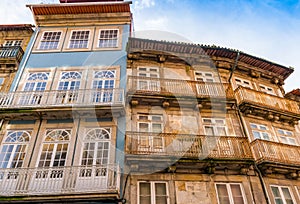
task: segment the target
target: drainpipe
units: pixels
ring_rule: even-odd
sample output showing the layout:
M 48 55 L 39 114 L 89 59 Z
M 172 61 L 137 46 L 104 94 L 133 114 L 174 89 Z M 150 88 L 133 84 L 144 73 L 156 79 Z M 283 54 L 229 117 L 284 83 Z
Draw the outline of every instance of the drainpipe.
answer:
M 228 80 L 229 84 L 230 83 L 233 73 L 235 70 L 237 66 L 238 60 L 240 56 L 240 51 L 238 51 L 237 54 L 233 68 L 231 70 L 230 76 Z
M 122 197 L 117 201 L 120 202 L 123 204 L 124 204 L 128 201 L 123 197 L 125 196 L 125 192 L 127 185 L 128 179 L 131 173 L 130 171 L 129 171 L 126 177 L 123 190 L 122 195 Z
M 267 189 L 261 172 L 257 166 L 256 162 L 254 160 L 254 166 L 255 170 L 258 174 L 260 182 L 262 187 L 263 193 L 265 197 L 267 204 L 271 204 L 270 201 L 268 194 L 266 189 Z M 239 108 L 237 108 L 237 110 L 239 117 L 240 118 L 243 130 L 245 133 L 248 139 L 250 138 L 246 127 L 245 122 L 243 118 Z M 253 199 L 255 200 L 254 197 Z M 252 193 L 253 195 L 253 192 Z

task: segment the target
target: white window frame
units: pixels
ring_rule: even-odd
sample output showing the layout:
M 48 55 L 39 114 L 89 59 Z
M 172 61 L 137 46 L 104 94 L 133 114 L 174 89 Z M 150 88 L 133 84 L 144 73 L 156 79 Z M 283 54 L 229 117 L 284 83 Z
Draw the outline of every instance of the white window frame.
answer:
M 148 131 L 149 135 L 145 134 L 148 133 L 143 131 L 143 133 L 138 138 L 138 148 L 140 151 L 153 152 L 159 152 L 163 151 L 164 147 L 165 147 L 164 140 L 159 134 L 163 132 L 163 115 L 155 114 L 145 115 L 147 114 L 139 114 L 137 117 L 138 122 L 137 123 L 137 129 L 139 133 L 140 131 L 140 124 L 147 124 L 148 128 Z M 160 125 L 161 129 L 158 131 L 154 131 L 153 127 L 154 123 Z M 159 120 L 153 120 L 153 117 L 157 117 L 161 119 Z M 141 117 L 148 118 L 146 119 L 141 119 Z
M 39 40 L 38 46 L 37 49 L 39 51 L 46 51 L 44 52 L 49 51 L 58 50 L 62 47 L 61 46 L 63 40 L 64 32 L 61 30 L 46 30 L 44 31 L 43 31 Z M 43 40 L 43 36 L 44 38 L 45 33 L 56 33 L 54 32 L 59 33 L 61 33 L 59 39 L 58 39 L 57 43 L 58 41 L 56 48 L 46 49 L 41 49 L 41 47 Z M 46 41 L 50 43 L 50 42 L 53 43 L 51 42 L 55 42 L 57 41 Z
M 278 94 L 276 94 L 274 89 L 271 87 L 261 84 L 259 84 L 259 89 L 260 91 L 270 95 L 272 95 L 276 96 Z
M 89 49 L 90 47 L 90 41 L 92 40 L 90 40 L 92 36 L 90 35 L 92 35 L 92 31 L 89 29 L 81 29 L 83 30 L 76 29 L 78 30 L 70 30 L 70 34 L 68 42 L 68 46 L 67 49 Z M 88 34 L 88 39 L 79 39 L 75 39 L 75 41 L 85 41 L 87 40 L 86 47 L 69 47 L 71 46 L 72 36 L 74 32 L 86 32 L 86 31 L 90 32 Z M 77 44 L 75 45 L 79 45 L 81 44 Z
M 38 159 L 36 162 L 36 167 L 46 168 L 57 167 L 61 167 L 66 166 L 69 151 L 70 147 L 71 137 L 72 130 L 70 129 L 46 129 L 42 144 L 41 145 L 41 146 Z M 57 151 L 57 146 L 62 144 L 67 145 L 66 155 L 64 159 L 65 160 L 63 166 L 59 165 L 53 165 L 56 160 L 55 158 Z M 46 144 L 50 144 L 54 145 L 53 148 L 49 166 L 47 165 L 45 165 L 45 160 L 42 166 L 40 164 L 43 151 L 44 147 L 44 145 L 48 145 Z M 45 140 L 54 131 L 60 131 L 67 132 L 68 134 L 68 139 L 62 140 L 53 140 L 50 142 Z M 47 151 L 47 153 L 49 152 L 51 151 Z
M 283 203 L 283 204 L 287 204 L 286 200 L 285 199 L 283 191 L 282 193 L 282 188 L 284 188 L 288 189 L 288 191 L 291 197 L 293 204 L 296 204 L 295 199 L 293 193 L 290 188 L 291 187 L 286 186 L 274 185 L 270 185 L 271 190 L 274 201 L 276 204 L 276 200 L 275 200 L 276 198 L 273 192 L 272 187 L 277 188 L 278 188 L 280 196 L 281 197 L 277 197 L 277 199 L 281 199 Z
M 266 125 L 255 123 L 250 123 L 250 126 L 253 137 L 253 140 L 258 139 L 266 140 L 269 141 L 273 141 L 272 135 L 270 133 L 268 126 Z M 256 138 L 254 134 L 254 132 L 258 133 L 259 134 L 259 138 Z M 268 134 L 267 135 L 269 139 L 266 139 L 264 134 Z M 253 128 L 254 125 L 258 127 L 257 128 Z
M 25 159 L 27 155 L 27 152 L 28 148 L 31 138 L 32 131 L 28 130 L 7 130 L 7 133 L 2 142 L 0 147 L 0 153 L 6 153 L 3 157 L 1 163 L 1 168 L 15 168 L 19 168 L 23 167 Z M 17 165 L 19 165 L 21 161 L 21 165 L 22 166 L 16 166 L 12 167 L 13 159 L 17 159 Z M 7 160 L 7 165 L 4 167 L 3 164 L 5 161 L 4 159 L 7 158 L 8 153 L 10 153 L 9 160 Z M 7 148 L 12 147 L 11 152 L 3 152 L 5 146 Z M 22 152 L 17 152 L 19 146 L 21 146 L 25 148 Z M 14 134 L 20 135 L 18 136 L 20 137 L 16 138 L 14 138 L 10 136 Z M 24 133 L 28 137 L 26 138 L 24 137 Z M 22 135 L 18 134 L 22 133 Z M 19 140 L 22 139 L 21 141 Z M 28 139 L 27 141 L 25 140 Z M 17 157 L 15 156 L 18 155 Z
M 280 142 L 285 144 L 294 145 L 298 145 L 298 143 L 296 137 L 295 137 L 293 132 L 288 130 L 282 129 L 278 129 L 277 128 L 276 133 Z M 280 130 L 281 132 L 282 130 L 283 134 L 279 133 Z M 285 142 L 283 138 L 287 139 L 286 140 Z
M 97 48 L 104 49 L 114 48 L 118 48 L 119 46 L 120 30 L 118 28 L 114 28 L 108 29 L 108 28 L 106 29 L 99 29 L 99 31 L 97 41 Z M 101 32 L 103 31 L 117 31 L 117 37 L 115 38 L 101 38 Z M 107 41 L 112 40 L 116 40 L 115 46 L 100 46 L 100 40 L 104 40 Z M 111 43 L 104 43 L 106 45 Z
M 253 89 L 253 85 L 252 85 L 251 81 L 237 77 L 234 77 L 234 82 L 236 86 L 237 89 L 239 86 L 240 86 L 248 88 Z M 237 82 L 238 79 L 240 82 Z
M 168 183 L 164 181 L 140 181 L 138 182 L 137 191 L 137 203 L 140 204 L 144 204 L 140 202 L 140 184 L 143 183 L 149 183 L 150 185 L 150 192 L 151 200 L 151 204 L 157 204 L 155 198 L 156 198 L 155 189 L 155 184 L 165 184 L 166 191 L 167 203 L 168 204 L 170 204 L 170 200 L 169 191 Z
M 212 83 L 217 81 L 216 80 L 214 76 L 214 73 L 212 72 L 198 71 L 194 71 L 195 81 L 204 82 Z
M 153 91 L 160 91 L 160 83 L 159 79 L 160 77 L 159 68 L 157 67 L 152 67 L 142 66 L 137 68 L 137 77 L 138 75 L 137 88 L 138 90 Z
M 225 183 L 217 182 L 216 184 L 215 182 L 215 187 L 217 198 L 218 204 L 221 204 L 219 198 L 218 190 L 217 185 L 226 185 L 226 187 L 230 204 L 234 204 L 233 196 L 232 191 L 230 185 L 239 185 L 240 187 L 241 192 L 244 204 L 247 204 L 247 200 L 245 194 L 244 189 L 241 183 Z
M 205 134 L 207 134 L 205 128 L 207 127 L 211 127 L 213 130 L 214 134 L 212 135 L 206 135 L 209 136 L 226 136 L 228 135 L 228 131 L 226 123 L 226 119 L 224 118 L 214 118 L 204 117 L 203 119 L 202 117 L 203 126 Z M 219 132 L 218 128 L 221 128 L 219 127 L 224 128 L 225 132 L 225 135 L 220 135 Z M 222 121 L 222 126 L 221 123 L 216 122 L 218 121 Z M 207 121 L 210 120 L 210 122 Z

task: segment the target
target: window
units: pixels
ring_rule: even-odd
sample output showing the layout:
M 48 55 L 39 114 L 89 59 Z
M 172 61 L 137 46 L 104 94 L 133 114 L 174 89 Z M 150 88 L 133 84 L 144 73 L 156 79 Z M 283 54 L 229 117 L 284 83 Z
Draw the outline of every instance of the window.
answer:
M 195 71 L 195 79 L 196 81 L 207 82 L 213 82 L 215 81 L 214 76 L 212 72 L 205 72 Z
M 235 78 L 235 81 L 236 87 L 242 86 L 248 88 L 252 89 L 252 86 L 250 81 L 238 78 Z
M 273 89 L 273 88 L 263 85 L 259 85 L 260 89 L 260 91 L 271 95 L 276 95 Z
M 271 139 L 270 134 L 269 134 L 267 126 L 253 123 L 250 123 L 250 127 L 251 127 L 254 139 L 259 139 L 268 140 L 270 141 Z
M 60 79 L 58 85 L 58 89 L 59 91 L 56 96 L 56 104 L 60 104 L 71 103 L 78 101 L 78 90 L 80 87 L 82 76 L 82 72 L 72 71 L 65 71 L 61 73 Z
M 103 48 L 114 48 L 118 47 L 118 40 L 119 30 L 117 29 L 103 29 L 105 30 L 100 30 L 99 38 L 98 42 L 98 46 L 96 47 Z
M 29 73 L 29 74 L 26 81 L 24 86 L 23 91 L 28 93 L 22 95 L 20 98 L 19 103 L 19 105 L 40 104 L 42 100 L 43 92 L 46 88 L 47 82 L 49 78 L 49 73 L 47 72 L 32 72 L 34 73 Z
M 246 203 L 244 194 L 243 193 L 241 184 L 237 183 L 217 183 L 216 186 L 217 195 L 219 204 L 242 204 Z
M 169 204 L 169 199 L 167 187 L 167 183 L 163 182 L 139 182 L 138 191 L 138 203 L 141 204 Z
M 293 134 L 293 132 L 281 129 L 278 129 L 277 132 L 277 134 L 281 142 L 287 144 L 293 145 L 297 145 L 296 139 L 295 138 Z
M 69 48 L 88 48 L 89 37 L 90 31 L 88 30 L 84 30 L 86 31 L 72 31 L 71 38 L 69 44 Z
M 139 78 L 138 83 L 138 88 L 139 90 L 158 91 L 160 90 L 159 74 L 159 70 L 158 68 L 150 67 L 139 67 L 138 69 L 138 73 L 137 73 Z
M 111 129 L 109 128 L 94 128 L 86 130 L 86 135 L 84 139 L 82 155 L 81 160 L 81 166 L 92 167 L 92 166 L 96 166 L 96 168 L 90 168 L 82 169 L 80 173 L 81 178 L 82 177 L 101 176 L 106 176 L 107 174 L 107 168 L 106 166 L 109 162 L 110 141 L 111 137 Z
M 0 168 L 18 168 L 22 167 L 27 150 L 27 147 L 29 143 L 30 139 L 31 131 L 13 131 L 9 130 L 5 139 L 1 147 L 0 158 Z
M 40 42 L 39 49 L 44 50 L 58 49 L 59 42 L 62 34 L 62 32 L 58 31 L 54 31 L 56 32 L 44 32 Z
M 162 151 L 163 147 L 164 147 L 164 143 L 163 138 L 158 134 L 162 133 L 162 115 L 138 115 L 138 131 L 141 132 L 138 139 L 138 147 L 140 151 L 153 152 Z
M 227 134 L 225 119 L 211 118 L 203 118 L 203 122 L 205 131 L 205 134 L 208 136 L 226 136 Z
M 21 46 L 22 44 L 22 40 L 10 40 L 6 41 L 4 45 L 5 47 L 16 46 Z
M 271 186 L 272 191 L 274 198 L 275 203 L 278 204 L 295 204 L 294 199 L 293 201 L 292 195 L 288 187 L 282 186 Z
M 116 71 L 114 70 L 105 70 L 103 71 L 95 71 L 93 76 L 92 89 L 94 93 L 92 95 L 92 102 L 112 102 L 113 98 L 113 88 L 115 87 Z
M 53 130 L 47 130 L 46 135 L 44 141 L 42 145 L 42 149 L 38 163 L 38 167 L 53 167 L 64 166 L 66 162 L 67 155 L 68 149 L 68 145 L 70 140 L 70 136 L 71 130 L 60 129 L 57 129 Z

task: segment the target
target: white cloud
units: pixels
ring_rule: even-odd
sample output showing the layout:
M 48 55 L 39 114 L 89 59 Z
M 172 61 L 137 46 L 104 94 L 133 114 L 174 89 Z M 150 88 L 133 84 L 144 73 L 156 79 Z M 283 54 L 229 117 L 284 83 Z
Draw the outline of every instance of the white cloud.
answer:
M 154 7 L 155 5 L 155 0 L 136 0 L 134 3 L 134 9 L 137 10 L 141 10 L 145 8 L 147 8 Z

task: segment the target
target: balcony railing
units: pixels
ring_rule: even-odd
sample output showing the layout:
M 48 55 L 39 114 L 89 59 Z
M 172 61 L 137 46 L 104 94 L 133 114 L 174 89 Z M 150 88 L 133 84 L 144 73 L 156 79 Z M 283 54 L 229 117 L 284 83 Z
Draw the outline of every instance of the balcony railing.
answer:
M 251 159 L 252 155 L 250 150 L 250 146 L 247 138 L 242 137 L 224 136 L 214 136 L 192 135 L 179 134 L 167 133 L 158 133 L 136 132 L 127 132 L 125 141 L 126 145 L 126 153 L 133 155 L 143 155 L 166 156 L 174 157 L 197 158 L 201 158 L 236 159 Z
M 66 194 L 89 193 L 119 193 L 120 187 L 120 168 L 116 165 L 105 165 L 99 166 L 96 166 L 59 167 L 39 168 L 28 168 L 6 169 L 0 169 L 0 196 L 35 195 L 45 195 Z
M 258 162 L 272 162 L 285 164 L 296 165 L 300 165 L 300 146 L 297 146 L 280 143 L 264 140 L 257 139 L 251 143 L 251 147 L 254 154 L 255 158 Z
M 146 77 L 128 76 L 128 91 L 133 92 L 139 94 L 147 94 L 149 93 L 170 96 L 188 96 L 202 98 L 218 97 L 223 98 L 227 97 L 228 98 L 233 98 L 233 92 L 229 83 L 224 83 L 202 82 L 197 81 L 185 80 L 172 79 L 154 78 Z
M 31 91 L 0 93 L 0 108 L 26 108 L 37 107 L 44 108 L 62 106 L 68 107 L 69 106 L 85 106 L 102 105 L 106 106 L 119 105 L 124 105 L 124 89 L 91 89 L 89 90 L 62 90 L 40 91 Z
M 297 102 L 292 100 L 271 95 L 261 92 L 240 86 L 235 90 L 235 94 L 237 101 L 238 105 L 242 104 L 243 103 L 249 103 L 254 104 L 259 106 L 278 110 L 282 111 L 286 111 L 297 114 L 300 114 L 300 111 Z
M 19 63 L 21 60 L 24 54 L 24 52 L 20 46 L 11 46 L 9 47 L 1 47 L 0 50 L 0 60 L 1 62 L 9 59 L 10 60 L 15 60 Z

